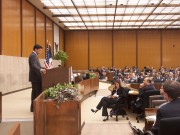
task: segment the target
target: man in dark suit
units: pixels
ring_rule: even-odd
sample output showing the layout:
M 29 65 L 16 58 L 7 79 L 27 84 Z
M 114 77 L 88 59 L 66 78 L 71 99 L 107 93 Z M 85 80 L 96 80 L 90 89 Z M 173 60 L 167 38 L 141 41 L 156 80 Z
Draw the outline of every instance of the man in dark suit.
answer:
M 180 104 L 180 83 L 176 82 L 176 81 L 169 80 L 167 81 L 163 84 L 163 93 L 164 99 L 165 99 L 169 102 L 165 104 L 164 104 L 159 107 L 157 111 L 155 124 L 153 125 L 151 129 L 154 134 L 157 135 L 158 135 L 158 131 L 160 126 L 160 120 L 163 118 L 180 117 L 180 106 L 179 108 Z
M 37 44 L 33 46 L 33 52 L 30 54 L 29 59 L 29 81 L 31 82 L 32 86 L 31 101 L 30 111 L 33 112 L 33 102 L 36 97 L 42 92 L 42 84 L 41 73 L 46 73 L 46 70 L 42 68 L 41 67 L 38 56 L 42 51 L 42 46 L 41 46 Z

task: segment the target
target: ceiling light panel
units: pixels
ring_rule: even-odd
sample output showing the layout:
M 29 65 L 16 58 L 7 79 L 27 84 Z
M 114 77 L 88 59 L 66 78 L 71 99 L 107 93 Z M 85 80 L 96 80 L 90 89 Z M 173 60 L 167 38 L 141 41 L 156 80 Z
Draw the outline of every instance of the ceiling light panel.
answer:
M 75 0 L 75 5 L 78 6 L 85 6 L 85 5 L 83 0 Z
M 54 0 L 50 0 L 53 5 L 58 6 L 63 6 L 63 3 L 60 1 Z
M 135 8 L 134 13 L 142 13 L 144 9 L 144 7 L 142 8 Z
M 69 13 L 72 14 L 78 14 L 77 10 L 75 9 L 68 9 Z
M 66 9 L 58 9 L 59 13 L 64 14 L 69 14 L 69 11 Z
M 104 6 L 105 5 L 105 1 L 96 2 L 98 1 L 96 0 L 95 1 L 95 5 L 98 6 Z
M 155 13 L 161 13 L 164 9 L 164 7 L 157 7 L 154 12 Z
M 175 7 L 177 8 L 173 8 L 170 12 L 171 13 L 180 13 L 180 7 Z
M 161 13 L 169 13 L 175 8 L 173 7 L 167 7 L 163 9 Z
M 90 17 L 82 17 L 84 21 L 90 21 L 91 20 Z
M 115 16 L 115 20 L 122 20 L 123 18 L 123 16 Z
M 121 14 L 125 12 L 125 8 L 117 8 L 116 10 L 116 14 Z
M 98 17 L 97 16 L 93 16 L 89 18 L 93 21 L 99 20 L 98 19 Z
M 104 8 L 97 8 L 97 13 L 100 14 L 105 14 L 106 13 L 106 9 Z
M 74 21 L 74 18 L 72 17 L 65 17 L 67 21 Z
M 47 0 L 41 0 L 41 4 L 42 3 L 46 6 L 54 6 L 51 1 Z
M 151 13 L 154 9 L 156 7 L 146 7 L 143 11 L 143 13 Z
M 163 19 L 170 19 L 174 16 L 172 15 L 167 15 L 162 18 Z
M 106 14 L 114 14 L 115 12 L 115 8 L 106 8 Z
M 126 8 L 125 13 L 126 14 L 132 14 L 134 12 L 134 8 Z
M 89 14 L 96 14 L 96 8 L 87 8 Z
M 67 21 L 65 17 L 59 17 L 57 18 L 61 21 Z
M 73 17 L 75 21 L 81 21 L 83 20 L 79 17 Z
M 180 1 L 178 0 L 172 0 L 171 3 L 172 4 L 180 4 Z
M 72 4 L 71 0 L 61 0 L 61 2 L 62 2 L 64 6 L 73 6 L 73 2 Z
M 128 1 L 129 0 L 118 0 L 118 3 L 116 4 L 121 5 L 127 5 Z
M 84 0 L 86 6 L 95 6 L 94 0 Z
M 180 15 L 175 15 L 170 19 L 176 19 L 180 18 Z
M 149 0 L 139 0 L 138 5 L 147 5 L 149 2 Z
M 60 13 L 58 9 L 50 9 L 50 11 L 54 14 L 59 14 Z
M 78 8 L 79 13 L 82 14 L 88 14 L 88 13 L 87 9 L 83 8 Z
M 163 0 L 162 3 L 166 4 L 170 4 L 172 0 Z
M 106 19 L 109 20 L 114 20 L 114 16 L 107 16 Z
M 98 16 L 99 21 L 100 20 L 104 20 L 102 21 L 106 20 L 106 16 Z
M 137 5 L 139 0 L 126 0 L 128 1 L 128 5 Z

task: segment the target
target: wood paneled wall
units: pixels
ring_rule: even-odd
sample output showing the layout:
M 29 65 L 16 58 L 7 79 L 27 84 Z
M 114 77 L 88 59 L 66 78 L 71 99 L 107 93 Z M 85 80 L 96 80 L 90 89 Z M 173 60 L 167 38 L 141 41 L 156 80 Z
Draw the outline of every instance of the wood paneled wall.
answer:
M 161 44 L 161 31 L 155 30 L 141 30 L 143 31 L 138 31 L 138 49 L 137 47 L 138 53 L 138 67 L 142 69 L 145 66 L 152 66 L 156 68 L 158 68 L 160 67 L 161 59 L 160 61 L 161 52 L 160 48 Z
M 47 18 L 46 19 L 46 38 L 49 42 L 51 45 L 51 49 L 54 50 L 53 48 L 54 46 L 53 33 L 53 24 L 51 20 Z
M 124 67 L 128 65 L 128 66 L 132 66 L 131 67 L 136 65 L 136 31 L 132 31 L 128 30 L 130 31 L 114 31 L 113 34 L 113 42 L 114 48 L 113 46 L 114 50 L 113 48 L 114 52 L 113 54 L 114 64 L 112 64 L 116 67 Z M 132 40 L 129 40 L 130 39 Z
M 162 65 L 166 67 L 172 67 L 170 66 L 175 67 L 180 66 L 179 58 L 180 56 L 180 30 L 172 31 L 174 30 L 163 30 L 162 33 L 162 42 L 163 46 L 162 51 Z
M 60 44 L 60 50 L 63 50 L 64 52 L 64 36 L 65 38 L 64 34 L 64 30 L 63 30 L 60 28 L 59 36 L 61 37 L 59 37 L 60 41 L 59 46 Z
M 72 31 L 65 32 L 65 51 L 70 55 L 68 65 L 72 65 L 73 69 L 82 69 L 83 66 L 85 70 L 87 67 L 91 66 L 94 68 L 105 66 L 107 67 L 112 66 L 123 68 L 127 65 L 128 66 L 137 66 L 141 69 L 145 66 L 152 66 L 158 69 L 162 65 L 166 67 L 171 67 L 171 66 L 175 67 L 180 66 L 180 62 L 176 60 L 180 55 L 180 30 L 172 30 L 126 30 L 104 31 L 100 31 L 96 30 L 87 32 L 88 33 L 87 38 L 75 38 L 76 36 L 72 33 L 76 32 Z M 84 51 L 73 52 L 74 48 L 73 49 L 74 44 L 79 44 L 79 48 L 75 48 L 77 50 L 82 47 L 84 47 L 84 43 L 86 43 L 88 47 L 86 60 L 87 58 L 88 62 L 83 62 L 72 54 L 77 53 L 82 56 L 84 53 Z M 79 31 L 78 37 L 83 37 L 84 32 L 80 33 Z M 75 36 L 74 38 L 71 36 Z
M 33 47 L 35 43 L 35 18 L 34 20 L 35 16 L 35 10 L 33 6 L 26 1 L 22 1 L 22 56 L 24 57 L 28 57 L 29 55 L 32 51 Z
M 112 31 L 90 31 L 89 34 L 89 54 L 90 62 L 89 66 L 93 67 L 94 68 L 104 66 L 108 67 L 112 65 Z
M 73 69 L 88 69 L 88 32 L 86 31 L 75 31 L 69 32 L 71 31 L 66 31 L 65 34 L 66 35 L 65 38 L 66 43 L 65 50 L 67 53 L 69 57 L 67 63 L 66 61 L 66 66 L 73 66 Z
M 36 44 L 41 44 L 39 45 L 43 46 L 44 50 L 45 50 L 45 17 L 40 11 L 36 10 Z M 45 51 L 43 51 L 40 55 L 40 58 L 45 58 Z
M 2 29 L 0 33 L 0 55 L 18 56 L 23 57 L 28 57 L 32 50 L 35 43 L 42 45 L 44 49 L 43 50 L 42 55 L 41 53 L 40 58 L 45 58 L 45 46 L 47 38 L 51 43 L 53 47 L 54 42 L 53 39 L 54 39 L 53 30 L 53 22 L 46 16 L 34 6 L 26 0 L 1 0 L 0 3 L 0 10 L 1 24 L 0 28 Z M 64 46 L 64 38 L 60 38 L 61 46 L 65 47 Z M 64 33 L 62 29 L 61 30 L 61 37 L 64 37 Z
M 20 0 L 1 0 L 2 4 L 2 39 L 2 54 L 5 55 L 17 56 L 21 56 L 21 22 L 20 15 L 21 17 L 20 10 Z

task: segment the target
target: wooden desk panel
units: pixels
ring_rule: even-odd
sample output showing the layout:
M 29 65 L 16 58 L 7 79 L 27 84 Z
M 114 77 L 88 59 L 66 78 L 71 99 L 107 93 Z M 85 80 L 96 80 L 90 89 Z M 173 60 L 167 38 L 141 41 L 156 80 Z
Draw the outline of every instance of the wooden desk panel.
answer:
M 151 116 L 156 115 L 157 109 L 155 108 L 145 108 L 145 116 L 148 117 L 146 116 Z M 145 131 L 151 130 L 151 128 L 154 123 L 154 121 L 148 121 L 145 117 Z

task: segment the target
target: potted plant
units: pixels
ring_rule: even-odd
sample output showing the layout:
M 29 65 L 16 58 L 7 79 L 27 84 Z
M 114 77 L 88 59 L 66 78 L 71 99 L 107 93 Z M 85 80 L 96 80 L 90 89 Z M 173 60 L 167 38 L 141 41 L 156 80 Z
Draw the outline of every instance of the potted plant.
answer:
M 68 59 L 69 55 L 68 57 L 67 53 L 62 50 L 58 51 L 54 56 L 53 59 L 57 60 L 61 60 L 61 65 L 63 66 Z
M 50 87 L 46 89 L 45 90 L 45 99 L 48 100 L 52 100 L 57 101 L 56 107 L 59 109 L 59 105 L 64 102 L 72 100 L 78 100 L 78 97 L 79 93 L 77 87 L 73 86 L 75 85 L 70 84 L 66 84 L 62 85 L 58 83 L 58 84 L 52 87 Z

